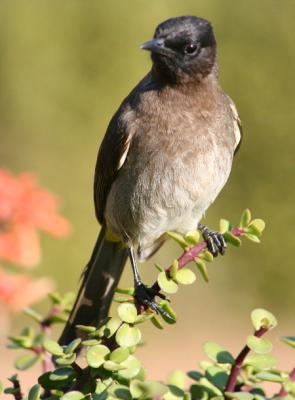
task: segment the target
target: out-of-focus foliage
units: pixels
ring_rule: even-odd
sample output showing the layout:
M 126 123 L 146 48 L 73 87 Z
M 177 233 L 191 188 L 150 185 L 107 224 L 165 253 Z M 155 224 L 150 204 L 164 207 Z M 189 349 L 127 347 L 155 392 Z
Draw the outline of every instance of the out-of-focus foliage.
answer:
M 264 304 L 278 311 L 290 309 L 295 299 L 293 287 L 295 272 L 290 255 L 294 245 L 293 223 L 294 217 L 293 149 L 295 142 L 293 131 L 295 124 L 294 104 L 295 34 L 295 5 L 293 0 L 250 0 L 244 3 L 233 0 L 154 0 L 146 1 L 44 0 L 2 0 L 0 4 L 0 144 L 0 161 L 16 171 L 33 170 L 55 191 L 59 193 L 64 200 L 68 214 L 75 228 L 75 233 L 62 249 L 45 240 L 46 257 L 43 266 L 45 273 L 57 276 L 61 290 L 72 289 L 91 251 L 98 229 L 92 206 L 92 181 L 97 149 L 112 114 L 127 93 L 150 68 L 149 56 L 139 50 L 139 45 L 152 36 L 155 26 L 168 17 L 192 13 L 212 20 L 218 42 L 221 84 L 238 105 L 244 128 L 244 142 L 235 162 L 229 183 L 207 215 L 208 226 L 221 214 L 234 219 L 241 207 L 248 205 L 268 221 L 269 229 L 262 246 L 253 246 L 246 252 L 233 253 L 219 263 L 226 267 L 214 269 L 214 281 L 208 291 L 208 299 L 216 295 L 222 310 L 222 303 L 230 300 L 231 307 L 253 308 L 262 298 Z M 187 291 L 178 301 L 183 304 L 193 295 L 197 305 L 202 300 L 196 291 Z M 161 264 L 169 261 L 168 252 L 172 250 L 168 243 L 159 256 Z M 155 270 L 149 268 L 148 278 L 152 279 Z M 64 279 L 64 270 L 73 272 Z M 264 260 L 260 265 L 254 263 L 258 259 Z

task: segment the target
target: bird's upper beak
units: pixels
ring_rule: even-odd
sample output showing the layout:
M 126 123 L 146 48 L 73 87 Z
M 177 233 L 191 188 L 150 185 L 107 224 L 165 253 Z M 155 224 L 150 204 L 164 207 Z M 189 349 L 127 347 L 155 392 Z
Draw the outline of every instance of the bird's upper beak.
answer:
M 169 51 L 165 46 L 165 44 L 164 39 L 159 38 L 157 39 L 153 39 L 146 42 L 141 45 L 140 48 L 146 50 L 156 53 L 162 54 L 163 55 L 167 55 L 167 51 Z

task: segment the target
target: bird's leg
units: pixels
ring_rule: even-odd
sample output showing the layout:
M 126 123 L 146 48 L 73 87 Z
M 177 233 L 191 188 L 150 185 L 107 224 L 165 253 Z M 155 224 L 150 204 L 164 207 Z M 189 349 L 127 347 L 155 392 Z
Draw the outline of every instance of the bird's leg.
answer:
M 219 252 L 222 256 L 225 252 L 225 248 L 226 250 L 227 245 L 224 238 L 222 234 L 218 232 L 211 229 L 204 225 L 199 223 L 198 228 L 202 234 L 202 235 L 204 239 L 207 244 L 208 249 L 212 254 L 215 258 Z
M 134 280 L 135 291 L 134 296 L 137 303 L 145 308 L 150 308 L 156 312 L 161 314 L 165 313 L 159 305 L 154 300 L 156 295 L 163 299 L 167 298 L 161 293 L 152 288 L 147 287 L 142 281 L 140 277 L 138 268 L 135 257 L 134 250 L 132 244 L 129 248 L 129 255 L 133 272 Z

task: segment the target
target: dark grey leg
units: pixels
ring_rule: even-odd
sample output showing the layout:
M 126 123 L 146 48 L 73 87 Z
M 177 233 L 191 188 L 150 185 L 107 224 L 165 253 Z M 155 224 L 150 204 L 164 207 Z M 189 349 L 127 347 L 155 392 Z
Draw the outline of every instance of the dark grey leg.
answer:
M 219 253 L 222 255 L 224 255 L 227 245 L 224 238 L 222 234 L 211 229 L 204 225 L 199 223 L 198 228 L 202 234 L 203 237 L 207 244 L 208 249 L 212 254 L 215 258 Z

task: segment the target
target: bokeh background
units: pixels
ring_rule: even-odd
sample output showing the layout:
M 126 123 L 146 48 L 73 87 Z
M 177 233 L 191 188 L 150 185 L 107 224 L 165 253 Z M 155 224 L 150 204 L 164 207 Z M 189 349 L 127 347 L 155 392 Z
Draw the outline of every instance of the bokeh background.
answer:
M 216 340 L 236 353 L 250 331 L 249 313 L 255 307 L 264 307 L 274 312 L 279 320 L 279 328 L 274 331 L 275 353 L 280 355 L 280 366 L 291 367 L 292 355 L 280 343 L 278 337 L 284 334 L 295 335 L 294 300 L 295 267 L 293 263 L 294 237 L 294 134 L 295 6 L 294 0 L 249 0 L 244 2 L 233 0 L 123 0 L 63 0 L 0 0 L 0 164 L 15 172 L 34 171 L 39 177 L 42 184 L 61 197 L 65 214 L 73 224 L 73 234 L 62 242 L 43 237 L 43 261 L 36 274 L 51 276 L 56 280 L 58 291 L 76 290 L 80 273 L 90 254 L 99 228 L 95 220 L 92 196 L 93 171 L 98 147 L 110 118 L 123 98 L 150 68 L 149 55 L 139 49 L 140 43 L 152 37 L 154 29 L 159 22 L 173 16 L 191 14 L 205 17 L 213 23 L 217 39 L 221 84 L 237 105 L 243 122 L 244 139 L 227 186 L 206 215 L 206 223 L 215 228 L 221 216 L 236 222 L 242 210 L 248 206 L 255 216 L 265 219 L 267 226 L 261 246 L 245 241 L 241 249 L 230 248 L 227 255 L 210 265 L 210 284 L 205 284 L 199 279 L 195 284 L 181 290 L 172 300 L 180 319 L 177 324 L 160 332 L 151 327 L 144 330 L 144 336 L 148 344 L 140 350 L 140 357 L 152 378 L 162 378 L 176 366 L 188 370 L 195 367 L 202 354 L 202 343 L 206 340 Z M 146 282 L 153 282 L 157 274 L 152 262 L 167 265 L 180 251 L 170 242 L 142 270 Z M 1 348 L 1 374 L 9 375 L 8 359 L 14 357 Z M 121 285 L 130 286 L 132 279 L 127 267 Z M 25 321 L 19 317 L 15 321 L 12 331 Z

